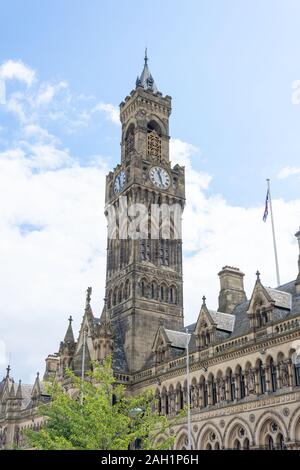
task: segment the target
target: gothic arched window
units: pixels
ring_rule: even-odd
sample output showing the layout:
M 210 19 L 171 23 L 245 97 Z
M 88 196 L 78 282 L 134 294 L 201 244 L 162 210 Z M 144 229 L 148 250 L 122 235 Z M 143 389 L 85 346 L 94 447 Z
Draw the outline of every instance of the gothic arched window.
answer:
M 263 366 L 261 361 L 260 360 L 259 367 L 259 374 L 260 390 L 261 394 L 265 394 L 266 392 L 266 377 L 265 370 Z
M 165 291 L 163 284 L 160 288 L 160 300 L 163 301 L 164 301 L 164 289 Z
M 245 378 L 244 374 L 242 370 L 240 370 L 239 380 L 240 384 L 240 397 L 242 400 L 245 396 Z
M 217 391 L 216 382 L 213 376 L 212 381 L 212 386 L 211 384 L 212 390 L 212 401 L 213 405 L 217 403 Z
M 132 123 L 129 127 L 125 140 L 125 156 L 128 157 L 134 150 L 134 126 Z
M 161 132 L 160 128 L 156 122 L 152 121 L 148 123 L 147 130 L 148 130 L 147 137 L 147 154 L 152 157 L 159 161 L 161 160 Z
M 300 363 L 295 363 L 297 364 L 294 364 L 295 381 L 295 385 L 298 386 L 300 386 Z
M 235 380 L 233 375 L 232 372 L 233 371 L 230 371 L 229 376 L 230 393 L 230 397 L 232 401 L 235 400 L 236 396 Z
M 273 360 L 271 357 L 270 362 L 270 374 L 272 391 L 275 392 L 277 389 L 277 379 L 276 368 Z

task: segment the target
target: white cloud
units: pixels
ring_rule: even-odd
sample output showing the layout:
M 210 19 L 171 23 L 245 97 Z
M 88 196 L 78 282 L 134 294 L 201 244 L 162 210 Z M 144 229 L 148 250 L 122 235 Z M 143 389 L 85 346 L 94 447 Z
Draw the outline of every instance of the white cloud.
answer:
M 300 168 L 296 167 L 294 167 L 286 166 L 279 171 L 278 176 L 279 179 L 284 179 L 294 175 L 300 174 Z
M 105 113 L 107 119 L 116 124 L 120 124 L 119 109 L 114 105 L 113 104 L 100 102 L 93 108 L 93 112 L 102 111 Z
M 0 153 L 0 282 L 2 294 L 0 310 L 2 339 L 14 359 L 14 366 L 23 377 L 44 369 L 44 359 L 48 353 L 55 351 L 64 335 L 69 314 L 74 316 L 74 330 L 77 335 L 84 307 L 84 293 L 88 285 L 94 286 L 93 305 L 96 316 L 101 312 L 105 278 L 106 246 L 106 221 L 103 213 L 105 176 L 108 171 L 107 160 L 98 155 L 87 158 L 83 167 L 47 126 L 52 117 L 58 119 L 70 129 L 87 124 L 95 112 L 103 111 L 112 122 L 119 122 L 118 109 L 112 105 L 100 103 L 78 111 L 67 84 L 60 86 L 58 92 L 45 94 L 38 107 L 36 99 L 49 85 L 40 83 L 28 93 L 15 92 L 9 98 L 7 106 L 20 118 L 19 140 L 15 140 L 5 152 Z M 197 148 L 178 139 L 170 139 L 170 151 L 172 164 L 186 165 L 186 206 L 183 219 L 184 278 L 185 317 L 187 323 L 195 322 L 201 303 L 201 297 L 205 293 L 209 307 L 216 308 L 219 288 L 217 273 L 226 264 L 235 265 L 245 272 L 245 285 L 249 296 L 254 283 L 256 270 L 260 269 L 263 282 L 267 285 L 275 285 L 275 271 L 270 222 L 262 223 L 263 207 L 244 208 L 230 205 L 222 195 L 207 195 L 213 175 L 194 169 L 193 160 L 201 155 Z M 274 199 L 273 204 L 277 234 L 282 283 L 296 277 L 298 251 L 294 233 L 299 226 L 300 200 L 287 202 Z
M 0 78 L 5 79 L 3 80 L 10 79 L 15 79 L 24 82 L 29 86 L 33 83 L 36 77 L 35 71 L 27 65 L 20 61 L 9 60 L 5 62 L 0 66 Z
M 35 99 L 37 105 L 39 106 L 43 105 L 47 105 L 52 102 L 52 101 L 54 97 L 60 90 L 64 90 L 68 88 L 68 86 L 67 82 L 63 81 L 62 81 L 58 83 L 54 85 L 55 84 L 44 83 L 42 84 L 38 93 Z

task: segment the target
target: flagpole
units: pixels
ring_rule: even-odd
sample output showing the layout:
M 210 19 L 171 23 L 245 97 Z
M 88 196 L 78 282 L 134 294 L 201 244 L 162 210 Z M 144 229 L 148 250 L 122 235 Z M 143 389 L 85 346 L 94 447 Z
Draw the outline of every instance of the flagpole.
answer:
M 275 260 L 276 267 L 277 285 L 280 286 L 280 280 L 279 267 L 277 249 L 275 233 L 275 230 L 273 214 L 272 205 L 272 201 L 270 187 L 270 179 L 265 180 L 267 181 L 269 197 L 270 205 L 271 221 L 272 229 L 273 241 Z
M 192 450 L 191 433 L 191 425 L 190 404 L 190 384 L 189 363 L 189 335 L 187 327 L 186 329 L 186 370 L 187 390 L 187 417 L 188 437 L 188 450 Z

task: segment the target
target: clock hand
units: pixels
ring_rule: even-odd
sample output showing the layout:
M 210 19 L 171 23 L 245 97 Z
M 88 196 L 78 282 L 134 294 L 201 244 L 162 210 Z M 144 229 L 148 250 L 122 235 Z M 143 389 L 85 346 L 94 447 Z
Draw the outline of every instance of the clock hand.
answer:
M 162 179 L 160 171 L 158 171 L 158 175 L 160 180 L 161 185 L 163 185 Z

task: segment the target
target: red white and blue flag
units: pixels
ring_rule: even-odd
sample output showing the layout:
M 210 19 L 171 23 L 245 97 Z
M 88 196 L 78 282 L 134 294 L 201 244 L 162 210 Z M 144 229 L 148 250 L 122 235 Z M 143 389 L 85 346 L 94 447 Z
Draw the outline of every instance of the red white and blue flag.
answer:
M 269 200 L 270 198 L 269 189 L 268 189 L 266 197 L 265 205 L 265 209 L 263 217 L 263 221 L 266 222 L 268 216 L 269 208 Z

